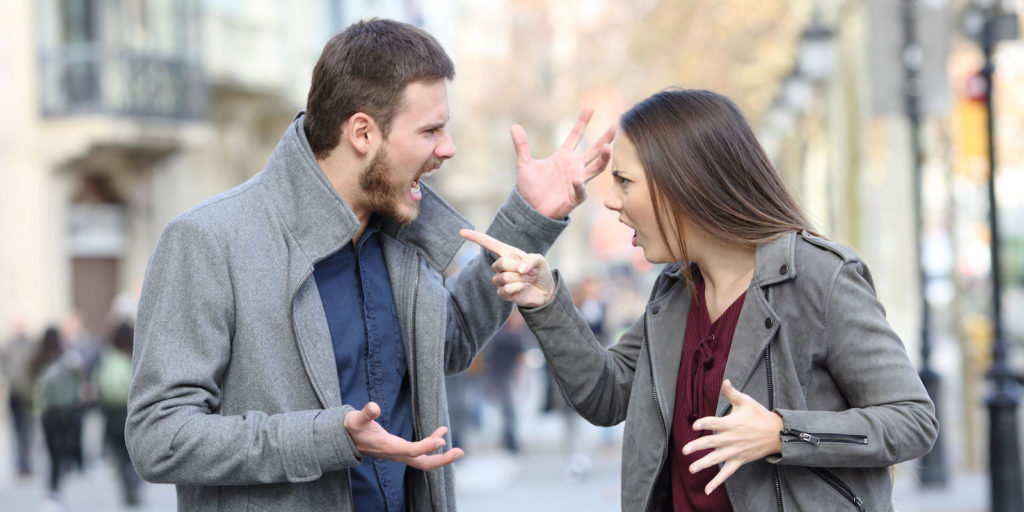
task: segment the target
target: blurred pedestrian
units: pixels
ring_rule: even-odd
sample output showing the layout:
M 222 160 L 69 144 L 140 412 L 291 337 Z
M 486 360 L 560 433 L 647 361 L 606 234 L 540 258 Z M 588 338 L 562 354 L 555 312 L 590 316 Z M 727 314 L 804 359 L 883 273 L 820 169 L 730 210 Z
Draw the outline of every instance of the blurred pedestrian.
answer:
M 50 463 L 48 482 L 49 498 L 60 503 L 61 480 L 64 473 L 76 465 L 75 450 L 81 444 L 76 442 L 75 437 L 80 435 L 80 409 L 82 402 L 83 361 L 77 352 L 66 350 L 56 327 L 48 327 L 44 333 L 32 365 L 35 382 L 34 387 L 35 403 L 40 412 L 44 437 Z
M 449 412 L 452 442 L 456 446 L 467 447 L 472 433 L 481 427 L 483 393 L 482 388 L 483 358 L 478 355 L 465 371 L 450 375 L 445 378 Z
M 10 409 L 17 475 L 24 477 L 30 475 L 32 471 L 31 451 L 33 426 L 32 393 L 32 361 L 36 351 L 36 345 L 28 335 L 26 319 L 20 316 L 12 320 L 12 334 L 0 352 L 0 373 L 8 384 L 8 403 Z
M 499 407 L 501 419 L 501 440 L 503 448 L 514 454 L 520 452 L 520 444 L 517 432 L 516 402 L 520 399 L 514 393 L 521 376 L 523 367 L 522 354 L 529 343 L 534 343 L 532 335 L 518 312 L 514 311 L 506 323 L 490 341 L 483 354 L 483 372 L 484 396 Z
M 109 454 L 113 457 L 118 473 L 122 491 L 123 502 L 130 507 L 140 505 L 139 489 L 141 481 L 131 462 L 125 443 L 125 428 L 127 413 L 127 403 L 131 374 L 131 360 L 134 332 L 131 323 L 121 322 L 113 331 L 109 344 L 102 352 L 93 375 L 95 388 L 97 393 L 97 402 L 104 417 L 104 442 Z
M 575 288 L 572 294 L 574 303 L 598 341 L 605 345 L 609 342 L 605 329 L 605 324 L 607 308 L 607 304 L 601 293 L 601 286 L 599 280 L 593 276 L 586 276 Z
M 73 461 L 73 468 L 80 472 L 84 472 L 86 464 L 84 436 L 84 424 L 86 416 L 95 404 L 95 391 L 92 381 L 91 376 L 99 358 L 99 345 L 94 337 L 85 327 L 78 312 L 73 310 L 64 315 L 59 328 L 61 341 L 68 358 L 74 360 L 78 366 L 79 372 L 80 394 L 80 402 L 73 415 L 68 418 L 71 431 L 68 435 L 71 457 Z
M 651 263 L 667 264 L 654 286 L 646 312 L 614 347 L 602 348 L 572 303 L 564 283 L 551 273 L 543 256 L 527 254 L 479 233 L 466 234 L 502 256 L 494 265 L 499 297 L 518 303 L 568 398 L 582 415 L 598 425 L 624 423 L 622 510 L 808 510 L 893 510 L 890 466 L 929 452 L 939 430 L 933 406 L 898 336 L 888 324 L 866 266 L 851 249 L 815 235 L 732 100 L 708 91 L 672 89 L 652 95 L 624 114 L 613 144 L 612 171 L 614 183 L 605 205 L 636 231 L 632 241 Z

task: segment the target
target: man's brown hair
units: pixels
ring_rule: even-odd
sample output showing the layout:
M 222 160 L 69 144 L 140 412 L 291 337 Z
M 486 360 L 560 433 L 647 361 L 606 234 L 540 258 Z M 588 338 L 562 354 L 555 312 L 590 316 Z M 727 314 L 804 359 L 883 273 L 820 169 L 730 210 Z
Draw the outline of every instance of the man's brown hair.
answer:
M 355 113 L 362 112 L 373 118 L 386 138 L 391 124 L 401 107 L 402 95 L 407 85 L 420 80 L 453 79 L 455 65 L 435 38 L 423 30 L 407 23 L 377 18 L 355 23 L 328 41 L 314 69 L 306 107 L 305 133 L 316 158 L 326 157 L 338 143 L 341 125 Z

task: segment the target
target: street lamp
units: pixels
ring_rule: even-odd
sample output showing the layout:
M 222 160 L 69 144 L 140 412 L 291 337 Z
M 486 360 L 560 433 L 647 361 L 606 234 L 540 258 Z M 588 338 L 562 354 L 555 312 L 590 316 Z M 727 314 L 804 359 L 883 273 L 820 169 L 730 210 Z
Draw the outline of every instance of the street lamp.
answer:
M 797 58 L 797 64 L 800 74 L 814 83 L 820 83 L 830 76 L 834 70 L 836 61 L 835 54 L 835 44 L 832 30 L 822 23 L 820 13 L 815 12 L 811 23 L 803 32 Z
M 936 408 L 936 416 L 941 420 L 941 377 L 930 367 L 930 357 L 932 349 L 931 322 L 931 312 L 926 293 L 928 276 L 924 266 L 923 207 L 923 153 L 920 137 L 921 113 L 921 73 L 924 63 L 924 52 L 917 36 L 917 18 L 916 5 L 919 0 L 901 0 L 901 13 L 903 32 L 902 61 L 904 72 L 904 106 L 909 123 L 914 185 L 914 209 L 916 258 L 919 282 L 919 291 L 921 312 L 920 331 L 921 368 L 918 374 Z M 945 487 L 948 483 L 941 430 L 931 451 L 920 458 L 920 484 L 925 487 Z
M 1022 394 L 1021 386 L 1014 377 L 1006 361 L 1007 346 L 1003 329 L 1001 297 L 1002 293 L 999 251 L 1000 241 L 995 185 L 996 158 L 993 107 L 993 81 L 994 63 L 992 57 L 994 46 L 998 41 L 1017 37 L 1017 20 L 1015 14 L 1005 12 L 992 0 L 977 0 L 976 4 L 983 16 L 980 38 L 985 60 L 981 75 L 984 79 L 987 120 L 989 172 L 987 186 L 990 206 L 989 217 L 991 244 L 991 271 L 993 302 L 993 329 L 992 366 L 987 376 L 993 383 L 986 401 L 989 413 L 989 460 L 991 484 L 991 503 L 993 512 L 1024 511 L 1024 496 L 1018 434 L 1017 410 Z

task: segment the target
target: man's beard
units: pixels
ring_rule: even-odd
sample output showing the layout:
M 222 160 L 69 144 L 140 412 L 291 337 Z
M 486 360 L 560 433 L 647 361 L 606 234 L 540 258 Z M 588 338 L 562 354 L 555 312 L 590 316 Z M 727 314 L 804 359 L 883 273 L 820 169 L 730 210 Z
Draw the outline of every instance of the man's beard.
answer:
M 417 218 L 419 211 L 419 203 L 408 197 L 410 183 L 404 182 L 391 181 L 391 177 L 397 174 L 388 159 L 386 148 L 382 147 L 369 164 L 367 168 L 360 177 L 359 184 L 365 196 L 370 211 L 391 219 L 403 225 L 411 223 Z M 435 168 L 442 162 L 432 155 L 429 160 L 423 165 L 417 175 L 422 174 L 425 170 Z M 411 206 L 411 212 L 403 212 L 401 206 L 402 201 Z

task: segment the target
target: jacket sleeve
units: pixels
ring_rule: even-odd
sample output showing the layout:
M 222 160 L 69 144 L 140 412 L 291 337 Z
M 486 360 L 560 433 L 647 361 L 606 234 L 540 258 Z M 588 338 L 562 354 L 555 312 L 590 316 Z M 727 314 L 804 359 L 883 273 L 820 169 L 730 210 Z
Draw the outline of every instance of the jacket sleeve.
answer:
M 557 383 L 571 406 L 583 417 L 595 425 L 608 426 L 622 422 L 626 416 L 636 366 L 644 340 L 644 317 L 639 318 L 613 346 L 606 348 L 597 340 L 585 319 L 574 305 L 568 288 L 556 273 L 556 295 L 549 303 L 537 308 L 520 308 L 524 318 L 538 340 Z
M 498 298 L 492 279 L 493 273 L 491 266 L 497 258 L 491 253 L 480 247 L 480 253 L 454 277 L 447 280 L 446 285 L 449 295 L 446 331 L 445 360 L 445 373 L 450 375 L 467 369 L 476 354 L 509 317 L 513 304 Z M 531 207 L 520 194 L 517 188 L 513 188 L 512 192 L 495 216 L 487 231 L 490 236 L 530 253 L 545 253 L 568 224 L 568 219 L 558 220 L 550 219 Z
M 886 320 L 884 310 L 875 295 L 867 268 L 858 260 L 841 265 L 834 276 L 826 311 L 826 334 L 828 371 L 850 405 L 848 410 L 835 412 L 788 410 L 776 410 L 783 418 L 784 428 L 798 435 L 783 435 L 782 455 L 768 460 L 785 464 L 834 467 L 883 467 L 922 456 L 930 450 L 937 436 L 938 426 L 933 404 L 909 359 L 903 344 Z M 800 439 L 799 431 L 813 436 Z M 818 434 L 842 434 L 836 436 Z
M 162 234 L 149 264 L 140 303 L 133 358 L 125 439 L 134 465 L 144 479 L 155 482 L 195 485 L 235 485 L 280 482 L 303 482 L 319 478 L 323 473 L 358 464 L 360 457 L 342 422 L 351 407 L 309 410 L 274 414 L 252 411 L 239 415 L 220 415 L 222 395 L 220 384 L 231 358 L 231 341 L 234 328 L 234 300 L 228 263 L 216 237 L 198 223 L 186 217 L 173 221 Z

